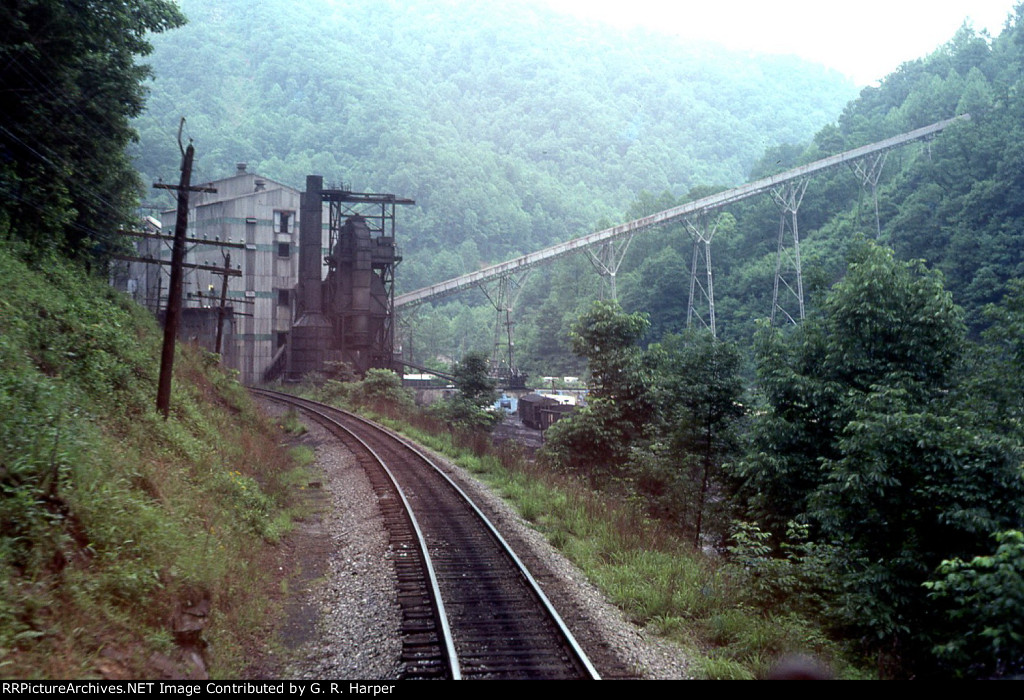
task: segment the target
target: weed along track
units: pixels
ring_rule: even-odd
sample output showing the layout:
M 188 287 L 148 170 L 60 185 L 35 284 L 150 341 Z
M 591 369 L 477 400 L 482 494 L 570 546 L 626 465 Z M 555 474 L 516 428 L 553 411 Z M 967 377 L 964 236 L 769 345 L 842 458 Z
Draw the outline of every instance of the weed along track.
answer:
M 296 407 L 317 419 L 355 453 L 373 485 L 389 532 L 402 612 L 404 678 L 554 679 L 599 678 L 596 670 L 526 568 L 491 523 L 463 491 L 412 443 L 365 419 L 316 402 L 264 390 L 252 390 L 261 396 Z

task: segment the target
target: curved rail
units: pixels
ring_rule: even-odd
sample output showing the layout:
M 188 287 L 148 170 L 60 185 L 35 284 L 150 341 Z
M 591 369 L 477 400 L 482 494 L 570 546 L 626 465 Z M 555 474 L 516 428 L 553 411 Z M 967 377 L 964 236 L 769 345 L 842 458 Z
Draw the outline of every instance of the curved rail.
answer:
M 465 491 L 413 442 L 367 419 L 352 413 L 354 418 L 385 432 L 421 457 L 427 463 L 449 484 L 475 513 L 514 563 L 573 650 L 591 679 L 600 679 L 599 674 L 561 617 L 526 566 L 495 527 Z
M 360 444 L 376 462 L 386 476 L 392 488 L 398 496 L 415 536 L 423 567 L 430 583 L 430 593 L 442 639 L 451 680 L 462 680 L 461 670 L 456 652 L 449 622 L 445 610 L 433 563 L 422 531 L 405 494 L 394 475 L 382 457 L 364 440 L 354 432 L 322 411 L 317 403 L 289 395 L 262 389 L 250 388 L 252 392 L 266 397 L 272 400 L 298 407 L 337 429 L 343 431 Z M 322 406 L 337 411 L 333 407 Z
M 415 456 L 421 463 L 430 467 L 431 473 L 441 477 L 447 488 L 470 510 L 489 536 L 512 564 L 551 624 L 557 631 L 577 673 L 588 679 L 600 679 L 599 674 L 565 623 L 526 566 L 481 510 L 472 500 L 419 446 L 407 439 L 372 421 L 346 411 L 289 395 L 265 390 L 252 390 L 259 394 L 275 400 L 291 404 L 325 418 L 335 424 L 341 425 L 323 413 L 323 409 L 357 422 L 378 436 L 382 436 Z M 445 642 L 451 659 L 460 668 L 454 640 L 448 637 Z M 360 443 L 365 446 L 379 461 L 384 462 L 376 451 L 360 437 L 356 436 Z M 451 635 L 450 622 L 444 614 L 445 633 Z M 385 467 L 392 482 L 398 489 L 398 479 Z M 442 594 L 439 589 L 435 589 L 438 601 L 443 609 Z M 422 543 L 420 547 L 429 561 L 428 547 Z M 348 434 L 356 435 L 349 427 L 342 426 Z M 402 495 L 403 502 L 409 509 L 409 501 Z M 437 585 L 437 576 L 432 574 L 432 582 Z M 415 520 L 410 507 L 409 514 L 411 519 Z M 422 531 L 417 530 L 421 537 Z

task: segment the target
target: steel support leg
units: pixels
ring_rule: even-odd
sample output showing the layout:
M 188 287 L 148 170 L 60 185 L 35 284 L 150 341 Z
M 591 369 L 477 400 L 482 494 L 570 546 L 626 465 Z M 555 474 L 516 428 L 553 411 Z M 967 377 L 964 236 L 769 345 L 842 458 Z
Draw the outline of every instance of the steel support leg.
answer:
M 795 324 L 804 320 L 805 315 L 798 222 L 798 210 L 810 180 L 806 179 L 792 181 L 772 190 L 772 197 L 780 209 L 780 222 L 777 249 L 776 268 L 773 289 L 773 302 L 771 316 L 771 326 L 775 327 L 778 312 L 783 314 L 788 321 Z M 780 289 L 785 292 L 780 298 Z M 791 310 L 785 309 L 784 302 Z M 796 317 L 791 312 L 796 311 Z
M 617 301 L 616 277 L 633 237 L 632 233 L 619 240 L 608 241 L 600 245 L 599 252 L 595 254 L 591 248 L 586 249 L 589 259 L 604 281 L 607 292 L 611 301 Z
M 491 370 L 493 374 L 500 375 L 507 371 L 510 381 L 520 374 L 515 362 L 514 345 L 514 327 L 513 314 L 515 306 L 531 271 L 527 270 L 517 275 L 509 273 L 499 277 L 496 289 L 490 291 L 482 284 L 478 285 L 497 312 L 494 331 L 494 342 L 491 360 Z
M 876 239 L 881 233 L 877 191 L 878 185 L 889 151 L 883 151 L 853 162 L 851 167 L 860 179 L 862 187 L 871 187 L 876 223 Z
M 693 249 L 687 317 L 687 328 L 691 328 L 695 318 L 707 329 L 711 332 L 713 337 L 717 337 L 711 255 L 711 241 L 718 228 L 720 218 L 716 218 L 712 224 L 708 221 L 707 212 L 701 212 L 697 219 L 687 219 L 686 224 L 693 241 Z M 706 320 L 696 306 L 702 306 L 706 301 L 708 310 Z

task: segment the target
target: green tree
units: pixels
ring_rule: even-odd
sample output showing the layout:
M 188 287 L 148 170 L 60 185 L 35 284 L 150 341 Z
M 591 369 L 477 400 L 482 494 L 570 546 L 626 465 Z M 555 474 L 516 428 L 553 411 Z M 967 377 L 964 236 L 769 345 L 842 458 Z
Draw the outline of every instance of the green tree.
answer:
M 926 269 L 921 262 L 898 263 L 888 249 L 864 243 L 853 252 L 846 277 L 828 294 L 819 316 L 787 339 L 774 338 L 759 357 L 759 375 L 767 403 L 756 420 L 753 449 L 738 469 L 751 505 L 777 532 L 780 519 L 795 516 L 811 523 L 814 538 L 834 546 L 834 567 L 844 592 L 837 611 L 844 624 L 896 648 L 907 664 L 927 666 L 928 639 L 935 627 L 921 585 L 942 560 L 977 552 L 991 533 L 1017 525 L 1024 502 L 1019 453 L 1014 444 L 988 429 L 975 416 L 960 373 L 966 330 L 939 274 Z
M 28 241 L 38 254 L 55 250 L 83 259 L 102 254 L 117 245 L 117 228 L 132 222 L 141 183 L 124 148 L 137 136 L 129 121 L 141 114 L 146 93 L 142 83 L 151 73 L 135 60 L 152 50 L 146 35 L 182 25 L 185 21 L 176 4 L 167 0 L 131 0 L 115 3 L 99 1 L 23 0 L 5 3 L 0 11 L 0 92 L 3 115 L 0 137 L 0 237 Z
M 1012 530 L 995 534 L 998 547 L 993 554 L 974 557 L 968 561 L 957 559 L 943 561 L 934 579 L 924 584 L 931 592 L 930 597 L 947 610 L 950 626 L 944 640 L 935 646 L 935 654 L 959 677 L 1004 676 L 1024 672 L 1024 532 Z
M 587 359 L 591 378 L 589 395 L 615 402 L 624 409 L 633 410 L 645 392 L 640 365 L 641 351 L 637 345 L 650 326 L 645 313 L 626 314 L 615 302 L 595 301 L 588 312 L 582 315 L 572 327 L 570 333 L 570 345 L 576 355 Z
M 631 443 L 640 435 L 650 415 L 646 373 L 642 361 L 642 353 L 637 344 L 650 325 L 643 313 L 625 314 L 616 303 L 597 301 L 572 326 L 570 341 L 574 354 L 587 359 L 591 376 L 587 405 L 568 417 L 559 421 L 548 430 L 544 454 L 565 468 L 588 475 L 595 484 L 618 472 L 627 460 Z
M 464 356 L 462 361 L 455 364 L 453 372 L 457 394 L 434 406 L 433 412 L 453 428 L 491 430 L 502 418 L 502 414 L 486 410 L 493 404 L 497 397 L 494 380 L 490 378 L 488 371 L 489 365 L 487 357 L 483 352 L 471 351 Z
M 482 408 L 493 404 L 497 397 L 494 380 L 489 377 L 488 357 L 481 351 L 471 351 L 464 356 L 462 361 L 456 364 L 453 370 L 455 385 L 461 397 L 474 406 Z
M 670 335 L 661 344 L 650 346 L 648 353 L 654 376 L 651 390 L 654 413 L 660 425 L 649 456 L 642 461 L 649 465 L 641 482 L 663 509 L 692 534 L 694 546 L 699 546 L 710 519 L 718 530 L 725 524 L 729 503 L 722 497 L 726 482 L 723 467 L 738 451 L 738 424 L 744 410 L 740 402 L 743 392 L 739 350 L 733 345 L 719 341 L 705 331 L 680 335 Z
M 985 314 L 991 325 L 983 335 L 985 343 L 978 346 L 974 354 L 976 361 L 972 378 L 972 394 L 984 405 L 979 408 L 979 413 L 992 419 L 992 426 L 1014 435 L 1019 439 L 1024 439 L 1024 278 L 1009 281 L 1007 293 L 1000 304 L 992 304 L 986 307 Z
M 541 457 L 561 469 L 586 476 L 593 487 L 606 486 L 610 479 L 620 474 L 629 457 L 629 447 L 634 437 L 621 417 L 621 410 L 610 399 L 592 398 L 570 415 L 554 423 L 546 432 L 545 441 L 540 453 Z
M 351 399 L 361 405 L 375 409 L 387 411 L 396 408 L 411 406 L 413 402 L 411 392 L 402 385 L 402 378 L 395 372 L 388 369 L 370 368 L 363 379 L 353 384 L 349 392 Z

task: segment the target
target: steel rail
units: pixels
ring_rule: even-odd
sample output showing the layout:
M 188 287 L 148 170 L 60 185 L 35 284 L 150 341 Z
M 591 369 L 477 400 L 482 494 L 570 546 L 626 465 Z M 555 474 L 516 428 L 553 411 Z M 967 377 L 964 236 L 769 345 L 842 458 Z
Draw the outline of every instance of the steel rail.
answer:
M 513 563 L 527 585 L 555 626 L 589 679 L 600 680 L 600 675 L 577 640 L 525 564 L 489 519 L 466 492 L 428 455 L 414 442 L 371 420 L 340 408 L 324 405 L 311 400 L 261 389 L 250 389 L 260 394 L 296 405 L 319 415 L 323 415 L 317 407 L 327 408 L 358 422 L 400 444 L 432 468 L 467 505 Z M 377 454 L 357 435 L 358 441 L 369 449 L 379 461 Z M 456 658 L 453 646 L 449 653 Z M 345 427 L 346 432 L 355 436 L 351 430 Z M 389 477 L 395 482 L 394 478 L 388 470 Z M 333 419 L 327 418 L 333 423 L 338 424 Z M 409 514 L 413 517 L 410 507 Z
M 462 291 L 467 288 L 548 262 L 574 252 L 630 235 L 645 229 L 658 226 L 705 211 L 711 211 L 770 190 L 790 181 L 806 177 L 874 154 L 893 149 L 908 143 L 933 137 L 954 122 L 971 119 L 969 114 L 964 114 L 877 142 L 836 154 L 805 165 L 638 219 L 561 243 L 467 274 L 396 296 L 394 302 L 394 308 L 408 307 Z
M 297 406 L 343 431 L 360 443 L 382 468 L 400 499 L 414 531 L 431 587 L 431 593 L 440 625 L 452 680 L 462 680 L 462 675 L 451 629 L 444 606 L 437 578 L 424 536 L 407 498 L 395 477 L 385 462 L 376 451 L 354 432 L 314 406 L 308 405 L 317 403 L 290 395 L 251 387 L 250 391 L 279 402 Z
M 426 454 L 421 450 L 417 444 L 383 426 L 359 415 L 346 412 L 353 418 L 387 434 L 413 452 L 433 468 L 459 495 L 470 507 L 497 541 L 505 552 L 513 561 L 560 631 L 587 672 L 591 679 L 600 680 L 599 674 L 572 633 L 528 569 L 509 544 L 466 492 Z

